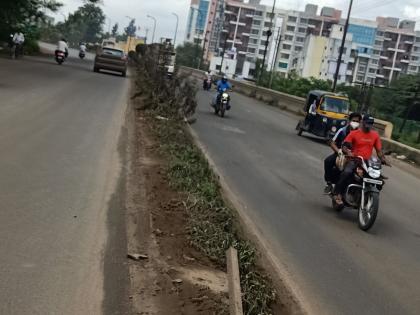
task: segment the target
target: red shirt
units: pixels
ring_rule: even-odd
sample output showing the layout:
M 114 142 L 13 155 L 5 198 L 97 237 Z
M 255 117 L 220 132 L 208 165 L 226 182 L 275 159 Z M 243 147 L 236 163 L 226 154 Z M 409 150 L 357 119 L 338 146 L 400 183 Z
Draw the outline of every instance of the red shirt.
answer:
M 379 134 L 375 131 L 371 131 L 367 133 L 363 132 L 363 131 L 359 129 L 353 131 L 346 137 L 344 141 L 352 144 L 352 151 L 354 156 L 362 156 L 365 160 L 369 160 L 371 158 L 373 149 L 374 147 L 378 151 L 382 149 L 382 145 Z

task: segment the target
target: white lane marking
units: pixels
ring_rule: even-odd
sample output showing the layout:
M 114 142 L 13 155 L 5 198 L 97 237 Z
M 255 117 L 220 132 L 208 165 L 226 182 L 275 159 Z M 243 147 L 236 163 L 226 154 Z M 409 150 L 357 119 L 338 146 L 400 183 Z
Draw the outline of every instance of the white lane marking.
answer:
M 238 128 L 224 125 L 220 127 L 222 128 L 221 129 L 225 131 L 241 134 L 245 134 L 245 131 L 242 130 Z

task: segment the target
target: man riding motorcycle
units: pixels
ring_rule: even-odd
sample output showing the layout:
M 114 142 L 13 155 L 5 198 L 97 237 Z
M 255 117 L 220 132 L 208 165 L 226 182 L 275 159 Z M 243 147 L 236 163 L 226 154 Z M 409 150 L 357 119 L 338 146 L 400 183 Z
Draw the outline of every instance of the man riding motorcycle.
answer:
M 63 52 L 65 54 L 65 58 L 69 57 L 68 56 L 68 47 L 66 39 L 62 38 L 59 42 L 58 40 L 57 48 L 56 49 L 55 54 L 57 54 L 57 52 Z
M 217 93 L 214 104 L 215 106 L 220 102 L 222 93 L 227 90 L 231 89 L 232 87 L 230 83 L 228 82 L 228 78 L 224 75 L 221 80 L 220 79 L 217 83 Z M 229 110 L 231 106 L 230 107 L 230 102 L 229 102 L 226 109 Z
M 353 131 L 345 138 L 343 145 L 343 151 L 346 156 L 353 157 L 361 156 L 365 160 L 369 160 L 371 157 L 373 152 L 373 148 L 375 148 L 377 155 L 383 164 L 390 166 L 382 151 L 382 145 L 380 137 L 377 132 L 372 130 L 374 122 L 374 118 L 368 115 L 365 115 L 362 120 L 361 128 Z M 343 203 L 342 197 L 357 166 L 356 162 L 353 160 L 349 160 L 346 165 L 335 188 L 335 192 L 334 198 L 337 205 L 342 205 Z
M 336 167 L 336 161 L 338 156 L 342 154 L 342 146 L 345 138 L 349 135 L 352 130 L 358 130 L 362 117 L 363 116 L 359 113 L 354 112 L 349 115 L 348 121 L 348 125 L 338 130 L 334 137 L 330 142 L 330 146 L 334 152 L 334 153 L 328 156 L 324 161 L 324 177 L 326 184 L 324 191 L 325 194 L 330 194 L 333 188 L 332 184 L 336 182 L 337 178 L 339 175 L 339 171 Z

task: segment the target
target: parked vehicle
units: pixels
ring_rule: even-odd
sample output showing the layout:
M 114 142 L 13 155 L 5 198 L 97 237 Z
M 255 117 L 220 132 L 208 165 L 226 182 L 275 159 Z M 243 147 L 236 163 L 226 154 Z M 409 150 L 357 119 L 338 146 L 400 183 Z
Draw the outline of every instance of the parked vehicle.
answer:
M 230 96 L 227 92 L 225 88 L 218 96 L 216 100 L 216 104 L 214 106 L 215 114 L 218 115 L 223 118 L 225 115 L 226 109 L 227 111 L 230 107 Z
M 340 128 L 346 125 L 349 112 L 349 105 L 350 103 L 348 97 L 343 95 L 324 91 L 314 90 L 309 92 L 303 109 L 305 113 L 305 119 L 298 122 L 296 128 L 300 137 L 304 131 L 320 137 L 330 140 Z M 311 113 L 311 105 L 315 105 L 315 112 Z
M 332 193 L 330 194 L 333 208 L 337 211 L 341 211 L 346 207 L 350 207 L 358 210 L 358 225 L 361 230 L 366 231 L 372 227 L 377 217 L 379 209 L 379 194 L 383 187 L 385 178 L 382 173 L 382 163 L 377 157 L 373 157 L 368 161 L 364 161 L 363 157 L 351 157 L 357 161 L 357 165 L 351 183 L 347 186 L 346 193 L 342 196 L 344 204 L 338 205 L 335 201 L 335 199 Z
M 98 51 L 95 57 L 93 71 L 98 72 L 101 70 L 107 70 L 111 71 L 120 72 L 125 78 L 127 70 L 127 57 L 125 53 L 122 49 L 117 48 L 105 47 L 101 47 Z
M 56 62 L 60 65 L 65 61 L 66 57 L 66 56 L 65 52 L 64 52 L 57 50 L 55 52 L 55 58 Z

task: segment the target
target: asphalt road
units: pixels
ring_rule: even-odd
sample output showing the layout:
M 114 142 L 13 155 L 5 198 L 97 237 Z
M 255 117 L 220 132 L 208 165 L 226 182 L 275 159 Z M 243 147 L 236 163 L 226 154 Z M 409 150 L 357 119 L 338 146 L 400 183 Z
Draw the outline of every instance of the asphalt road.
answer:
M 39 314 L 126 314 L 126 308 L 128 272 L 124 263 L 126 252 L 124 213 L 121 209 L 124 196 L 118 185 L 124 156 L 118 150 L 118 146 L 123 144 L 122 128 L 128 93 L 129 80 L 116 75 L 92 73 L 92 61 L 69 59 L 61 66 L 57 65 L 53 58 L 26 58 L 20 60 L 0 59 L 0 302 L 0 314 L 10 315 Z
M 398 167 L 385 170 L 390 179 L 381 195 L 380 211 L 376 224 L 368 234 L 357 228 L 356 211 L 349 209 L 338 215 L 330 208 L 330 199 L 322 195 L 323 185 L 323 158 L 331 152 L 327 146 L 310 137 L 298 137 L 294 129 L 299 118 L 233 92 L 232 99 L 233 108 L 224 119 L 215 116 L 209 106 L 210 99 L 214 93 L 200 91 L 198 95 L 199 104 L 197 122 L 192 126 L 212 158 L 223 174 L 228 184 L 244 203 L 249 216 L 274 250 L 276 256 L 286 271 L 289 277 L 303 297 L 303 302 L 311 314 L 420 314 L 420 178 Z

